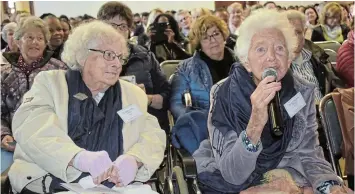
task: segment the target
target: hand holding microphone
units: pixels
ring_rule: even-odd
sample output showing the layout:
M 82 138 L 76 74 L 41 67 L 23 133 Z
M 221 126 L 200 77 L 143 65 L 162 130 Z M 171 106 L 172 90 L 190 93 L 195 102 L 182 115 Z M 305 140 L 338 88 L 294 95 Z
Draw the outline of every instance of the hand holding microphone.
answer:
M 251 96 L 252 111 L 249 123 L 248 124 L 246 132 L 248 137 L 252 142 L 256 144 L 260 138 L 263 129 L 269 118 L 269 104 L 274 98 L 276 94 L 281 88 L 281 82 L 275 82 L 277 76 L 274 76 L 268 72 L 265 78 L 264 75 L 262 80 L 257 86 L 257 87 Z

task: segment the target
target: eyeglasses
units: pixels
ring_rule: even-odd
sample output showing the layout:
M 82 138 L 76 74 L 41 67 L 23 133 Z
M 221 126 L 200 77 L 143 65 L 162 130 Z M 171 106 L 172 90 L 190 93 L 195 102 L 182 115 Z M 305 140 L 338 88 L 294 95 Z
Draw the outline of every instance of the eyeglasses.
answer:
M 113 28 L 118 29 L 122 31 L 127 31 L 129 29 L 127 24 L 123 23 L 121 24 L 111 23 L 112 22 L 109 23 Z
M 105 51 L 94 49 L 89 49 L 90 51 L 99 52 L 103 54 L 103 58 L 108 61 L 112 61 L 117 57 L 121 65 L 125 65 L 127 61 L 128 60 L 121 55 L 117 55 L 114 51 L 107 50 Z
M 206 35 L 202 37 L 202 41 L 207 42 L 207 41 L 211 41 L 211 38 L 214 38 L 216 41 L 216 38 L 220 37 L 221 33 L 222 32 L 215 32 L 211 35 L 206 34 Z

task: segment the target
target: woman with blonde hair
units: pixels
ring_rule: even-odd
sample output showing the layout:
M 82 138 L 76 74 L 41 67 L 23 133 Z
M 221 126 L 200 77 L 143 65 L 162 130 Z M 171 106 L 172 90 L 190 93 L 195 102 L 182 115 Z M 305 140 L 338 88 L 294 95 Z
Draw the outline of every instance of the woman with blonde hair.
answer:
M 191 95 L 194 109 L 207 110 L 209 109 L 209 92 L 213 84 L 214 84 L 228 76 L 232 64 L 237 60 L 233 51 L 226 47 L 225 46 L 225 42 L 229 34 L 228 28 L 225 22 L 221 19 L 212 15 L 205 15 L 197 19 L 193 24 L 189 34 L 190 43 L 195 51 L 193 56 L 181 62 L 174 75 L 172 82 L 172 95 L 170 101 L 170 108 L 175 119 L 186 113 L 187 109 L 182 100 L 184 92 L 189 91 Z
M 316 41 L 336 41 L 340 43 L 344 43 L 342 42 L 347 39 L 347 35 L 349 31 L 349 29 L 346 25 L 342 24 L 341 24 L 343 16 L 342 11 L 341 5 L 335 2 L 331 2 L 326 4 L 323 9 L 322 12 L 320 19 L 320 23 L 321 25 L 315 28 L 314 29 L 312 33 L 311 40 L 311 41 L 315 42 Z

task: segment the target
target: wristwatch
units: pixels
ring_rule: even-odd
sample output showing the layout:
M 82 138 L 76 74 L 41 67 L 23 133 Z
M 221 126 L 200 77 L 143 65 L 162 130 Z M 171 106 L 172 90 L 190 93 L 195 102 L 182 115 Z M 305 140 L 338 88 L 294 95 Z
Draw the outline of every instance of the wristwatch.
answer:
M 242 140 L 243 144 L 248 151 L 253 152 L 257 152 L 261 143 L 261 142 L 260 138 L 259 141 L 255 144 L 254 145 L 248 137 L 245 130 L 244 131 L 243 130 L 241 134 L 242 136 Z

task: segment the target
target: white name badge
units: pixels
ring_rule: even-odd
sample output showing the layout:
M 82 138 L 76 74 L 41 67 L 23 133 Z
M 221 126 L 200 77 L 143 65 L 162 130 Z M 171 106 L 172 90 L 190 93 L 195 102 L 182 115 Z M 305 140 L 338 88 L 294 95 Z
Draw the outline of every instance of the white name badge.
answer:
M 288 102 L 284 104 L 284 106 L 287 112 L 290 117 L 291 118 L 303 108 L 306 104 L 304 99 L 300 92 L 298 92 L 295 96 L 291 98 Z
M 133 121 L 138 118 L 143 114 L 139 109 L 137 106 L 138 105 L 132 104 L 134 105 L 130 105 L 117 112 L 117 113 L 122 119 L 125 123 L 129 123 L 129 122 Z

